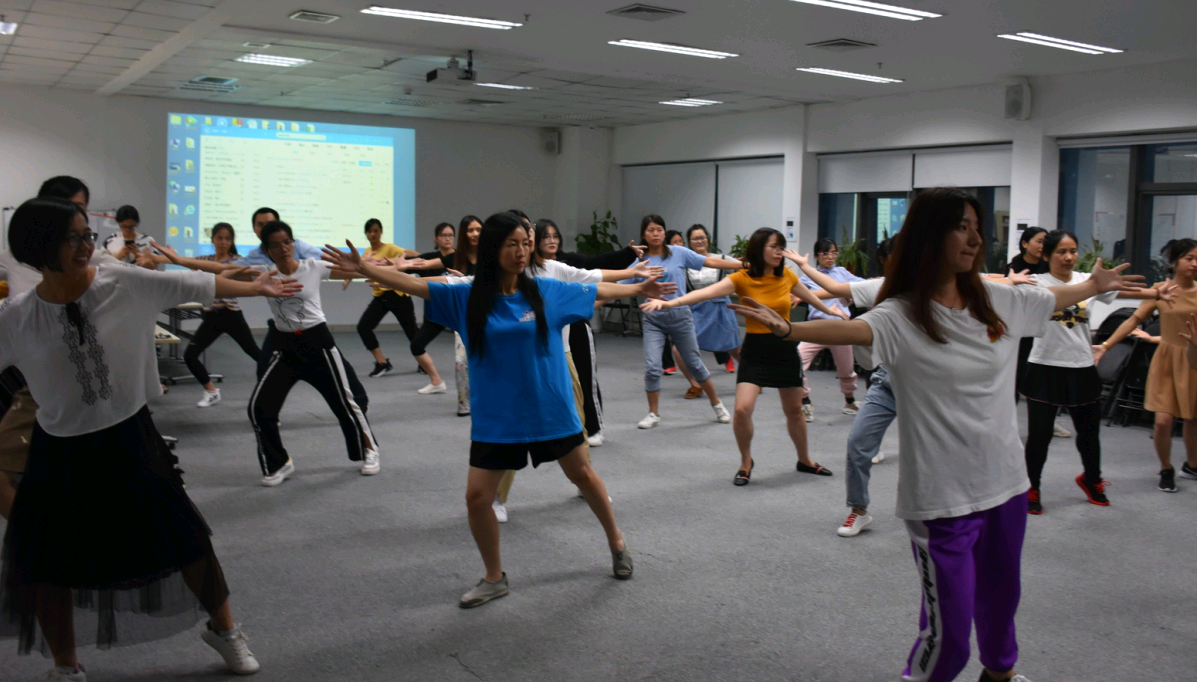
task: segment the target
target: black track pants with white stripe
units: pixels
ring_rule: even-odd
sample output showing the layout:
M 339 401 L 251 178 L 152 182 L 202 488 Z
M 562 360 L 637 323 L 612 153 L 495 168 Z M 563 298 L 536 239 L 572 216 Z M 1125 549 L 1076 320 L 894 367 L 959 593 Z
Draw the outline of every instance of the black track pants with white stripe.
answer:
M 306 381 L 319 392 L 339 421 L 345 440 L 349 459 L 355 461 L 363 460 L 368 440 L 377 446 L 364 412 L 355 399 L 344 360 L 324 325 L 297 335 L 272 331 L 271 355 L 250 397 L 248 411 L 257 439 L 259 463 L 265 476 L 278 471 L 290 458 L 281 440 L 278 425 L 278 415 L 292 387 L 299 381 Z

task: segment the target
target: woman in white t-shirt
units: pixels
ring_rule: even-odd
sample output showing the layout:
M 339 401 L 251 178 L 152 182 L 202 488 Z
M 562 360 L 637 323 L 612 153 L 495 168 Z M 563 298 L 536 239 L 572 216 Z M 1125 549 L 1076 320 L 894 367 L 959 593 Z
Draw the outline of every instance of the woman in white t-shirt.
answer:
M 1101 382 L 1096 369 L 1089 322 L 1089 307 L 1094 300 L 1109 304 L 1116 298 L 1130 298 L 1170 301 L 1175 285 L 1171 284 L 1165 289 L 1147 289 L 1136 292 L 1108 292 L 1053 313 L 1045 333 L 1034 341 L 1020 386 L 1022 396 L 1027 399 L 1028 427 L 1025 455 L 1031 488 L 1028 494 L 1028 514 L 1038 515 L 1043 513 L 1040 491 L 1040 479 L 1047 458 L 1059 407 L 1067 407 L 1073 422 L 1077 448 L 1084 470 L 1075 479 L 1092 505 L 1109 506 L 1109 501 L 1104 492 L 1106 482 L 1101 478 L 1100 417 Z M 1071 232 L 1057 230 L 1046 234 L 1042 241 L 1043 259 L 1050 269 L 1047 273 L 1036 275 L 1038 287 L 1050 287 L 1084 283 L 1091 275 L 1072 271 L 1078 257 L 1077 238 Z
M 95 240 L 82 209 L 62 199 L 36 199 L 25 202 L 13 215 L 9 231 L 9 247 L 19 261 L 41 271 L 43 278 L 35 289 L 6 300 L 0 308 L 0 367 L 15 366 L 21 371 L 39 405 L 25 473 L 4 540 L 0 573 L 0 636 L 17 636 L 22 655 L 36 648 L 53 655 L 56 666 L 47 679 L 85 681 L 75 653 L 77 644 L 96 643 L 101 649 L 171 636 L 195 626 L 198 605 L 210 616 L 202 639 L 219 651 L 234 672 L 248 675 L 259 668 L 231 614 L 224 577 L 210 540 L 210 529 L 187 495 L 167 447 L 150 417 L 147 398 L 160 394 L 155 356 L 147 340 L 160 311 L 183 302 L 221 297 L 274 296 L 284 299 L 297 289 L 292 281 L 260 276 L 252 284 L 216 278 L 204 273 L 160 273 L 116 263 L 90 267 Z M 75 629 L 75 621 L 93 624 L 91 629 Z M 77 620 L 76 612 L 93 612 Z
M 906 522 L 924 595 L 918 636 L 902 678 L 910 681 L 933 682 L 953 680 L 968 662 L 970 633 L 975 618 L 984 682 L 1023 678 L 1012 674 L 1018 652 L 1014 624 L 1020 593 L 1021 550 L 1025 533 L 1028 482 L 1013 400 L 1015 361 L 1020 337 L 1042 335 L 1051 313 L 1104 292 L 1129 289 L 1133 277 L 1120 275 L 1126 264 L 1109 271 L 1096 265 L 1092 277 L 1083 284 L 1050 288 L 1011 287 L 982 280 L 979 274 L 985 255 L 981 219 L 985 212 L 976 197 L 956 188 L 926 189 L 913 201 L 886 268 L 886 279 L 875 307 L 854 321 L 814 321 L 795 325 L 748 299 L 733 308 L 792 341 L 873 346 L 874 360 L 886 366 L 891 376 L 899 418 L 900 453 L 897 515 Z

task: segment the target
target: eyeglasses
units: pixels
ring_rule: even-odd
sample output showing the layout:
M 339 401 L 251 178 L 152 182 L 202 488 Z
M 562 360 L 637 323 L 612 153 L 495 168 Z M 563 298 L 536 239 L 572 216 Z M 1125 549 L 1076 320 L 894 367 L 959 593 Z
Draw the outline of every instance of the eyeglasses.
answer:
M 548 234 L 542 238 L 542 241 L 549 241 L 560 242 L 562 238 L 558 235 L 552 234 Z
M 293 247 L 295 243 L 293 239 L 288 239 L 281 242 L 275 242 L 270 244 L 267 248 L 271 251 L 275 251 L 279 250 L 284 247 L 288 248 Z
M 824 252 L 818 255 L 833 256 L 838 256 L 838 250 L 832 250 L 830 251 Z
M 82 233 L 69 233 L 66 239 L 68 246 L 76 250 L 81 244 L 85 242 L 90 245 L 94 245 L 98 237 L 97 233 L 90 231 Z

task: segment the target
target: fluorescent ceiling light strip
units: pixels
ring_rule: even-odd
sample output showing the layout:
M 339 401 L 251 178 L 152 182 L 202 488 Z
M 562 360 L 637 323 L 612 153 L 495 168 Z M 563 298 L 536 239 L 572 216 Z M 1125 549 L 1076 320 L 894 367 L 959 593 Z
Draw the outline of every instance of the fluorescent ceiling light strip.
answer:
M 871 82 L 878 83 L 900 83 L 904 80 L 870 75 L 819 68 L 799 68 L 795 70 L 816 74 L 840 77 Z
M 738 54 L 676 45 L 623 39 L 616 41 L 609 41 L 609 44 L 628 47 L 681 54 L 691 56 L 718 59 L 722 59 L 730 57 L 738 57 Z
M 857 2 L 850 0 L 792 0 L 797 2 L 888 17 L 910 21 L 917 21 L 927 18 L 936 18 L 943 15 L 869 2 Z
M 477 86 L 512 90 L 530 90 L 535 88 L 529 87 L 497 83 L 477 83 Z
M 419 20 L 494 29 L 506 30 L 522 26 L 522 23 L 461 16 L 439 13 L 397 9 L 375 6 L 361 10 L 362 13 L 398 18 Z
M 1122 50 L 1098 46 L 1061 39 L 1028 32 L 1019 32 L 1017 35 L 1024 37 L 1031 38 L 1067 45 L 1108 53 L 1122 53 Z
M 1077 47 L 1064 44 L 1017 35 L 1005 34 L 1000 34 L 996 37 L 1012 40 L 1035 44 L 1094 55 L 1103 54 L 1100 51 Z
M 692 98 L 658 102 L 659 104 L 676 106 L 697 107 L 724 104 L 720 101 L 707 100 Z
M 254 54 L 248 54 L 237 58 L 235 61 L 245 63 L 264 65 L 291 67 L 299 66 L 310 63 L 310 60 L 304 59 L 284 57 L 272 55 Z

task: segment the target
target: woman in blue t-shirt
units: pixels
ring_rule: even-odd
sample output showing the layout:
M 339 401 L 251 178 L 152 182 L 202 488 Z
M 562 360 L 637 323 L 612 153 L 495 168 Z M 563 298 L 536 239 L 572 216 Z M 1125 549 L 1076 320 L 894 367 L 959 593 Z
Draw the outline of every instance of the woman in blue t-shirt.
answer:
M 485 220 L 479 237 L 474 283 L 453 285 L 430 282 L 361 259 L 350 243 L 348 253 L 326 247 L 324 256 L 337 270 L 358 273 L 390 288 L 427 299 L 425 317 L 460 334 L 468 351 L 472 421 L 469 476 L 466 496 L 470 526 L 487 571 L 485 577 L 459 601 L 462 608 L 472 608 L 508 594 L 508 581 L 500 562 L 498 522 L 491 504 L 505 471 L 525 468 L 530 455 L 533 466 L 557 460 L 567 477 L 577 486 L 606 531 L 616 579 L 632 577 L 632 559 L 615 520 L 604 483 L 584 457 L 585 437 L 575 404 L 564 352 L 562 329 L 573 322 L 591 318 L 595 300 L 662 295 L 666 289 L 652 277 L 636 285 L 571 283 L 530 277 L 524 272 L 532 257 L 527 231 L 515 215 L 501 212 Z
M 666 338 L 671 338 L 691 376 L 708 397 L 719 423 L 730 423 L 731 415 L 723 405 L 716 392 L 708 370 L 701 360 L 692 314 L 689 306 L 658 311 L 643 315 L 642 324 L 645 366 L 645 383 L 649 412 L 637 425 L 642 429 L 652 428 L 660 423 L 659 406 L 660 381 L 662 372 L 662 351 Z M 663 267 L 666 273 L 661 281 L 681 283 L 686 282 L 687 270 L 708 267 L 729 270 L 741 270 L 743 263 L 712 256 L 703 256 L 685 247 L 667 245 L 665 221 L 660 215 L 650 214 L 641 219 L 641 243 L 648 248 L 646 255 L 650 264 Z M 678 297 L 679 293 L 662 296 L 666 300 Z

